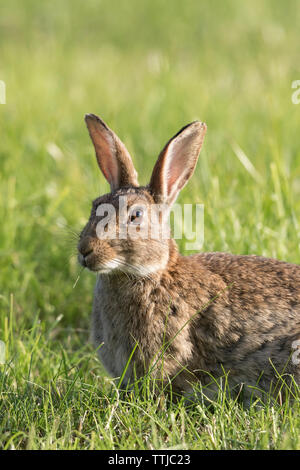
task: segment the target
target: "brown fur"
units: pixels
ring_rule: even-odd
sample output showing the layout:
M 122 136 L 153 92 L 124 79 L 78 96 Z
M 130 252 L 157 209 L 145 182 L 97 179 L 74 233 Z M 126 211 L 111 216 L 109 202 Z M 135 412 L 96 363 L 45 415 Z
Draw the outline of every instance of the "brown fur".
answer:
M 154 377 L 158 377 L 162 372 L 164 381 L 171 380 L 174 391 L 187 395 L 191 392 L 191 383 L 197 381 L 206 386 L 208 395 L 218 387 L 211 377 L 220 378 L 226 371 L 231 388 L 243 384 L 254 386 L 260 377 L 258 387 L 267 392 L 276 380 L 276 372 L 290 374 L 299 385 L 300 379 L 300 367 L 290 361 L 292 341 L 300 338 L 300 266 L 257 256 L 238 256 L 222 253 L 202 253 L 190 256 L 181 256 L 174 240 L 130 238 L 125 240 L 113 239 L 99 240 L 96 235 L 96 207 L 103 203 L 110 202 L 118 209 L 119 195 L 128 196 L 128 206 L 138 203 L 148 206 L 158 201 L 171 204 L 193 172 L 202 143 L 206 127 L 200 123 L 193 123 L 184 128 L 165 146 L 155 167 L 149 187 L 137 187 L 132 161 L 124 171 L 124 157 L 121 164 L 127 185 L 120 180 L 116 188 L 117 175 L 113 175 L 112 193 L 101 197 L 94 202 L 90 220 L 81 235 L 79 245 L 79 262 L 98 273 L 94 296 L 92 332 L 94 343 L 99 349 L 100 358 L 110 374 L 115 377 L 120 377 L 134 346 L 138 345 L 125 378 L 130 381 L 134 370 L 139 378 L 150 368 Z M 102 142 L 103 136 L 101 126 L 107 126 L 91 114 L 87 116 L 87 126 L 100 126 L 97 142 L 90 131 L 96 149 L 109 148 L 106 152 L 118 161 L 118 153 L 109 147 L 109 142 Z M 115 259 L 124 260 L 115 269 L 105 268 L 105 263 Z M 102 158 L 101 149 L 97 156 L 100 167 L 110 183 Z

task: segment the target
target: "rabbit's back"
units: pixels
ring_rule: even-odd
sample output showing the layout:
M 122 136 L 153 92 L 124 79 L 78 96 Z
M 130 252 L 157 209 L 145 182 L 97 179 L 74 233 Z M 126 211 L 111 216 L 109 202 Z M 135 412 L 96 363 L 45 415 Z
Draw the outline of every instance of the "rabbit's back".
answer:
M 263 311 L 267 315 L 268 310 L 272 311 L 272 319 L 278 319 L 300 321 L 300 266 L 270 258 L 253 255 L 234 255 L 226 253 L 217 253 L 204 253 L 193 255 L 200 265 L 221 278 L 227 286 L 231 307 L 235 310 L 242 312 L 246 315 L 249 321 L 248 313 L 255 316 L 257 312 Z
M 275 371 L 292 373 L 300 384 L 300 367 L 292 359 L 297 343 L 300 339 L 300 266 L 272 259 L 255 256 L 240 256 L 223 253 L 201 253 L 193 256 L 194 260 L 201 266 L 218 276 L 224 281 L 226 288 L 212 300 L 211 304 L 204 310 L 196 321 L 195 334 L 199 341 L 207 344 L 207 336 L 212 337 L 210 354 L 216 358 L 216 365 L 220 362 L 231 372 L 231 376 L 237 383 L 246 382 L 254 384 L 260 372 L 264 373 L 262 380 L 265 384 L 264 389 L 274 378 Z

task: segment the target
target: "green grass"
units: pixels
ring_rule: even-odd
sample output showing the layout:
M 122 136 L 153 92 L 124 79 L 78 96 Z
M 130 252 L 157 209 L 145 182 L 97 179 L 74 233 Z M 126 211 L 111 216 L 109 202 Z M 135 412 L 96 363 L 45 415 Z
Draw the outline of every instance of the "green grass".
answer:
M 192 406 L 168 404 L 162 397 L 154 398 L 148 386 L 139 393 L 118 393 L 111 379 L 104 372 L 89 342 L 89 324 L 94 276 L 84 271 L 74 287 L 79 271 L 76 260 L 76 235 L 87 219 L 92 199 L 109 188 L 99 172 L 83 120 L 85 112 L 96 112 L 117 132 L 132 153 L 142 184 L 146 184 L 158 153 L 167 140 L 185 124 L 197 118 L 208 123 L 208 132 L 195 175 L 180 197 L 179 202 L 205 203 L 205 251 L 229 251 L 233 253 L 254 253 L 300 263 L 299 241 L 300 187 L 299 105 L 291 104 L 292 81 L 299 78 L 299 35 L 300 9 L 297 1 L 206 1 L 153 0 L 149 2 L 117 0 L 70 0 L 45 2 L 12 0 L 1 4 L 0 27 L 0 80 L 6 81 L 7 105 L 0 105 L 0 339 L 6 343 L 6 364 L 0 366 L 0 447 L 22 449 L 146 449 L 169 448 L 206 449 L 300 449 L 300 400 L 293 405 L 266 405 L 245 410 L 231 399 L 225 400 L 222 393 L 213 410 L 200 403 Z M 239 146 L 255 168 L 250 170 L 239 160 Z

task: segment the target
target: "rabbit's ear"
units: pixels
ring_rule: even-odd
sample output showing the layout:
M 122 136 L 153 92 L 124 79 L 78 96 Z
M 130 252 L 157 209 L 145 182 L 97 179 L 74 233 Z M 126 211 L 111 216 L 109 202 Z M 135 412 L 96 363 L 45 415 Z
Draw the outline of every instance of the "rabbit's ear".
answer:
M 171 205 L 175 200 L 179 192 L 185 185 L 193 173 L 195 168 L 202 145 L 206 131 L 206 124 L 196 121 L 182 128 L 166 145 L 160 154 L 153 170 L 150 183 L 150 190 L 154 198 L 157 203 L 165 203 Z
M 127 186 L 139 186 L 137 178 L 137 173 L 135 169 L 131 158 L 125 146 L 112 130 L 97 116 L 93 114 L 86 114 L 85 119 L 89 132 L 89 133 L 95 148 L 96 155 L 99 166 L 103 174 L 109 183 L 112 191 Z

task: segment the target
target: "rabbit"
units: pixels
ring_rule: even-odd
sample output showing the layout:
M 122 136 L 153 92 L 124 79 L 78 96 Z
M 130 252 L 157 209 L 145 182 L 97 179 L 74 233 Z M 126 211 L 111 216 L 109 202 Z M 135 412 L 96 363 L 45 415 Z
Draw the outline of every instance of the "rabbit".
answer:
M 279 374 L 283 374 L 281 380 L 297 388 L 300 381 L 300 360 L 291 360 L 297 353 L 295 346 L 300 345 L 300 266 L 286 262 L 254 255 L 236 255 L 218 252 L 202 253 L 182 256 L 173 237 L 139 237 L 139 230 L 120 238 L 121 229 L 142 227 L 149 216 L 150 207 L 163 207 L 163 224 L 167 224 L 167 215 L 179 194 L 193 174 L 203 142 L 207 127 L 204 123 L 196 121 L 187 125 L 168 141 L 158 157 L 148 186 L 139 186 L 136 170 L 125 146 L 113 131 L 95 114 L 86 114 L 85 120 L 96 154 L 98 164 L 112 191 L 94 200 L 89 220 L 80 235 L 78 245 L 78 263 L 97 274 L 92 311 L 92 339 L 105 368 L 112 377 L 120 377 L 126 369 L 123 381 L 127 383 L 148 373 L 171 385 L 173 394 L 180 397 L 193 396 L 193 384 L 197 383 L 209 399 L 214 398 L 225 377 L 230 390 L 237 395 L 241 393 L 246 404 L 255 391 L 260 398 L 272 389 L 275 393 Z M 116 220 L 116 237 L 111 232 L 111 225 L 106 223 L 102 238 L 97 235 L 97 227 L 100 221 L 105 220 L 105 214 L 99 215 L 100 210 L 110 205 L 119 213 L 121 197 L 126 198 L 125 217 L 120 221 Z

